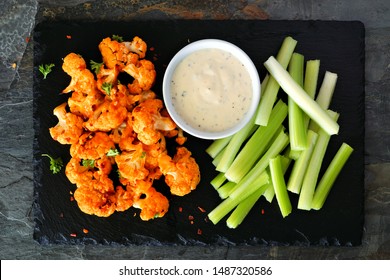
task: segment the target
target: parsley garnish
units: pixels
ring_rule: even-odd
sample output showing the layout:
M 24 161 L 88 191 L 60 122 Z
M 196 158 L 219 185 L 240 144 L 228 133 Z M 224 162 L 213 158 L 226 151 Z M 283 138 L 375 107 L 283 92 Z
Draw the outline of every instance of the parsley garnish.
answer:
M 103 64 L 103 62 L 99 63 L 92 60 L 90 60 L 91 68 L 95 73 L 96 74 L 98 74 L 99 73 L 101 68 Z
M 119 153 L 118 149 L 111 148 L 107 153 L 107 156 L 114 156 L 119 155 Z
M 50 170 L 51 170 L 53 174 L 58 174 L 63 166 L 63 162 L 61 158 L 60 157 L 55 159 L 56 158 L 54 158 L 48 154 L 42 154 L 42 156 L 45 156 L 49 158 L 50 160 Z
M 95 160 L 91 159 L 83 159 L 82 162 L 82 166 L 91 168 L 94 167 Z
M 123 42 L 124 41 L 122 36 L 116 35 L 112 35 L 112 39 L 119 42 Z
M 110 83 L 104 82 L 102 85 L 102 89 L 105 91 L 108 96 L 110 96 L 110 93 L 112 88 L 112 84 Z
M 43 79 L 46 79 L 47 75 L 52 71 L 52 68 L 56 65 L 52 64 L 44 64 L 46 65 L 41 64 L 40 66 L 39 64 L 39 70 L 43 75 Z

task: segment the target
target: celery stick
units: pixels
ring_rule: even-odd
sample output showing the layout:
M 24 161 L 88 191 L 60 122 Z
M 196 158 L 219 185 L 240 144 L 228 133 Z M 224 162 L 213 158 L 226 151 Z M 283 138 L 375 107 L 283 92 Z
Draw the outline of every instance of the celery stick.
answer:
M 267 84 L 269 80 L 270 76 L 271 75 L 267 74 L 266 75 L 261 83 L 261 93 L 263 93 L 265 88 L 266 88 Z
M 266 186 L 268 186 L 266 190 L 264 191 L 263 195 L 267 201 L 271 203 L 275 195 L 274 187 L 273 186 L 272 181 L 271 183 Z M 283 155 L 281 156 L 281 160 L 283 175 L 286 172 L 291 162 L 291 158 L 287 157 L 289 156 L 283 156 Z M 268 169 L 267 172 L 270 172 Z
M 289 156 L 291 159 L 298 160 L 298 159 L 303 151 L 298 150 L 294 150 L 290 149 L 289 154 Z
M 298 209 L 306 210 L 310 210 L 311 208 L 312 201 L 321 167 L 330 139 L 330 135 L 329 135 L 321 129 L 319 129 L 318 134 L 318 139 L 313 151 L 312 156 L 308 164 L 308 167 L 304 176 L 302 184 L 302 188 L 298 203 Z M 328 109 L 328 114 L 336 121 L 338 120 L 339 114 Z
M 260 101 L 259 108 L 256 118 L 255 123 L 259 125 L 266 126 L 268 123 L 272 108 L 274 106 L 280 86 L 276 81 L 274 77 L 270 77 L 267 84 L 262 93 Z M 276 58 L 279 63 L 281 64 L 284 69 L 286 69 L 296 46 L 297 41 L 290 37 L 286 37 L 283 42 L 279 51 Z
M 326 70 L 323 81 L 316 99 L 317 104 L 323 109 L 326 110 L 328 109 L 331 102 L 336 85 L 338 76 L 334 73 L 327 71 Z M 314 121 L 311 121 L 308 128 L 314 131 L 317 132 L 319 128 L 318 124 Z
M 352 153 L 354 149 L 347 144 L 343 143 L 336 154 L 331 162 L 328 167 L 320 181 L 314 194 L 314 197 L 311 205 L 313 209 L 317 210 L 321 209 L 334 183 L 345 164 Z
M 272 111 L 271 114 L 270 120 L 267 126 L 259 126 L 254 134 L 250 137 L 248 141 L 237 155 L 231 165 L 225 173 L 225 177 L 229 180 L 237 183 L 241 180 L 252 167 L 257 160 L 261 157 L 268 145 L 268 144 L 279 128 L 282 124 L 287 115 L 287 105 L 283 101 L 279 100 Z
M 234 190 L 242 188 L 246 188 L 250 185 L 265 171 L 269 164 L 269 160 L 274 157 L 281 153 L 288 143 L 289 139 L 288 135 L 283 131 L 281 131 L 278 136 L 272 144 L 267 151 L 256 164 L 236 185 Z
M 291 213 L 292 209 L 291 201 L 290 200 L 285 182 L 281 163 L 280 156 L 277 156 L 277 157 L 270 159 L 269 164 L 272 182 L 275 191 L 275 195 L 278 202 L 279 207 L 283 217 L 287 216 Z
M 304 121 L 304 112 L 299 107 L 293 100 L 289 95 L 288 100 L 288 117 L 289 131 L 291 151 L 301 151 L 307 149 L 307 138 L 306 129 Z M 302 87 L 303 85 L 304 59 L 303 55 L 297 53 L 293 53 L 289 66 L 288 70 L 292 78 Z
M 310 98 L 304 90 L 293 80 L 289 74 L 272 55 L 264 64 L 267 69 L 272 76 L 276 79 L 284 91 L 288 94 L 307 115 L 316 122 L 330 135 L 337 134 L 339 130 L 339 125 L 333 120 L 330 117 L 325 110 L 320 107 L 317 102 Z
M 215 157 L 212 161 L 212 163 L 215 167 L 218 166 L 218 165 L 220 162 L 223 156 L 224 152 L 226 149 L 226 147 L 224 147 Z
M 232 192 L 236 184 L 236 183 L 228 181 L 219 188 L 218 191 L 217 191 L 221 199 L 224 199 L 228 197 Z
M 212 210 L 208 215 L 209 220 L 215 225 L 237 206 L 239 202 L 236 201 L 236 200 L 229 197 L 225 199 L 221 201 L 221 203 L 217 205 L 217 207 Z
M 269 178 L 268 173 L 264 172 L 258 176 L 249 184 L 233 191 L 228 198 L 224 199 L 218 206 L 211 211 L 208 215 L 209 220 L 214 224 L 216 224 L 230 212 L 242 201 L 251 195 L 261 187 L 269 182 Z
M 275 195 L 275 193 L 274 189 L 273 184 L 267 184 L 267 187 L 263 194 L 264 198 L 270 203 L 271 203 Z
M 255 126 L 254 121 L 254 117 L 252 117 L 252 119 L 239 131 L 235 134 L 233 136 L 226 147 L 223 154 L 221 159 L 216 168 L 218 172 L 219 171 L 222 172 L 226 172 L 232 163 L 238 152 L 241 147 L 242 144 L 247 138 L 253 130 L 254 126 Z
M 316 133 L 308 129 L 308 140 L 309 144 L 307 149 L 302 152 L 300 156 L 295 162 L 292 169 L 287 185 L 287 189 L 292 192 L 298 194 L 300 193 L 304 176 L 306 171 L 309 164 L 309 161 L 312 155 L 313 150 L 318 137 L 317 133 Z
M 308 60 L 306 63 L 305 77 L 304 80 L 303 87 L 306 93 L 314 100 L 317 89 L 318 80 L 320 65 L 320 60 L 316 59 L 318 60 Z
M 225 178 L 224 173 L 219 173 L 217 176 L 212 179 L 210 183 L 215 189 L 219 189 L 223 184 L 226 180 L 226 176 Z
M 234 229 L 238 227 L 243 221 L 253 207 L 260 197 L 264 192 L 266 184 L 256 191 L 251 195 L 241 202 L 238 205 L 231 214 L 227 220 L 226 223 L 228 227 Z
M 304 81 L 303 88 L 308 95 L 314 100 L 315 96 L 317 89 L 318 80 L 320 65 L 320 60 L 308 60 L 306 63 L 306 68 Z M 310 119 L 305 113 L 304 118 L 305 127 L 308 128 L 308 127 Z
M 210 155 L 210 157 L 214 159 L 227 145 L 228 144 L 232 137 L 233 136 L 229 136 L 227 137 L 215 140 L 210 144 L 206 150 L 206 153 Z
M 291 159 L 296 160 L 298 159 L 301 153 L 301 151 L 292 151 L 291 148 L 290 144 L 287 148 L 286 155 L 287 156 Z
M 224 153 L 227 147 L 225 146 L 215 157 L 212 162 L 212 163 L 216 168 L 218 165 L 221 161 L 224 155 Z M 252 136 L 252 135 L 256 130 L 259 127 L 256 125 L 254 125 L 244 141 L 245 141 Z

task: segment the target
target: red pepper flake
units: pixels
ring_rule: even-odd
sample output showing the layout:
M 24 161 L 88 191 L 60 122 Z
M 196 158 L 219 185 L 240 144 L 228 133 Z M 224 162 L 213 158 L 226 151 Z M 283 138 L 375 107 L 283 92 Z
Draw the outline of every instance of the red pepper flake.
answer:
M 150 51 L 154 51 L 156 49 L 154 47 L 150 47 L 149 49 Z
M 75 200 L 73 196 L 70 196 L 70 201 L 73 202 Z
M 184 208 L 180 207 L 178 209 L 180 213 L 184 210 L 182 209 Z
M 198 229 L 197 232 L 198 235 L 202 235 L 202 230 L 200 229 Z
M 30 42 L 30 37 L 26 37 L 25 39 L 27 43 Z
M 77 237 L 77 234 L 75 233 L 71 233 L 70 236 L 73 237 Z
M 71 39 L 73 37 L 70 35 L 66 35 L 66 36 L 67 39 Z
M 261 213 L 263 216 L 265 212 L 264 209 L 261 209 Z
M 88 229 L 83 228 L 83 232 L 84 234 L 88 234 L 89 230 L 88 232 Z
M 191 222 L 192 221 L 194 220 L 194 216 L 190 215 L 189 214 L 188 218 Z
M 206 211 L 206 210 L 199 206 L 198 207 L 199 211 L 203 213 L 207 212 Z

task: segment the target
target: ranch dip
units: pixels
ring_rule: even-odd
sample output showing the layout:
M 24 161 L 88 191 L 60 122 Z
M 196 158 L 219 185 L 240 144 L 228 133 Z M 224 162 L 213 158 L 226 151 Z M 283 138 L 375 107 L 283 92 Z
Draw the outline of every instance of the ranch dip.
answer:
M 170 81 L 172 103 L 180 117 L 189 125 L 203 131 L 215 132 L 222 131 L 234 126 L 243 118 L 250 108 L 252 97 L 252 82 L 249 73 L 241 62 L 233 55 L 229 52 L 214 48 L 196 51 L 189 55 L 180 62 L 173 73 L 171 83 Z

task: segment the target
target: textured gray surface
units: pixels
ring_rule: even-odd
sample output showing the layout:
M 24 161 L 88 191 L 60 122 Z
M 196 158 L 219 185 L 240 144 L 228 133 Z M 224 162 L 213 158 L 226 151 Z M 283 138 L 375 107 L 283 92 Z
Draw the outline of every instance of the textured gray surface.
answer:
M 4 49 L 4 42 L 11 42 L 12 47 L 16 52 L 1 51 L 2 57 L 1 63 L 6 64 L 7 72 L 14 61 L 18 65 L 12 74 L 1 70 L 2 89 L 0 91 L 0 155 L 2 159 L 0 165 L 0 259 L 7 259 L 206 259 L 390 259 L 390 124 L 389 120 L 390 88 L 390 5 L 389 0 L 362 1 L 323 1 L 319 0 L 285 1 L 281 0 L 217 1 L 159 1 L 155 0 L 137 1 L 79 1 L 41 0 L 36 16 L 34 12 L 35 1 L 8 1 L 5 5 L 11 3 L 8 15 L 0 17 L 0 34 L 5 34 L 6 40 L 1 39 L 0 50 Z M 29 36 L 31 26 L 22 22 L 33 22 L 35 16 L 35 24 L 45 19 L 102 19 L 129 20 L 133 18 L 139 19 L 198 18 L 229 19 L 241 18 L 256 19 L 294 19 L 361 20 L 366 26 L 366 117 L 365 220 L 365 228 L 362 247 L 283 247 L 278 246 L 262 247 L 188 247 L 184 246 L 170 247 L 155 247 L 141 246 L 133 247 L 79 246 L 41 246 L 32 239 L 33 225 L 31 210 L 33 197 L 32 140 L 34 132 L 32 122 L 32 83 L 33 49 L 32 43 L 26 44 L 25 38 Z M 13 28 L 7 24 L 10 20 L 21 28 L 17 34 L 12 34 Z M 25 7 L 33 7 L 26 14 Z
M 34 26 L 36 11 L 37 13 L 37 1 L 33 0 L 19 1 L 21 0 L 7 0 L 0 2 L 1 19 L 0 32 L 0 70 L 1 74 L 0 79 L 0 89 L 8 89 L 11 83 L 14 79 L 20 64 L 21 59 L 26 48 L 30 32 Z

